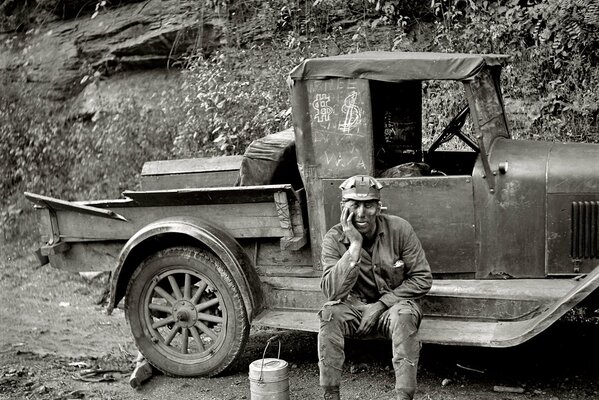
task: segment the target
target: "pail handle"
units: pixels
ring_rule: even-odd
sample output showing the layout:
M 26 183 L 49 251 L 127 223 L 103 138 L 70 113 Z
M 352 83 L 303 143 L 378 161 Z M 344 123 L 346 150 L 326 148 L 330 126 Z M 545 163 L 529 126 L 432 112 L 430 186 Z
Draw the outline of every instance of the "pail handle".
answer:
M 281 342 L 279 338 L 279 335 L 275 335 L 268 339 L 265 348 L 263 352 L 263 356 L 261 365 L 261 369 L 259 378 L 259 382 L 263 382 L 263 371 L 265 356 L 267 350 L 270 344 L 274 339 L 278 340 L 278 352 L 277 359 L 280 359 L 281 346 Z

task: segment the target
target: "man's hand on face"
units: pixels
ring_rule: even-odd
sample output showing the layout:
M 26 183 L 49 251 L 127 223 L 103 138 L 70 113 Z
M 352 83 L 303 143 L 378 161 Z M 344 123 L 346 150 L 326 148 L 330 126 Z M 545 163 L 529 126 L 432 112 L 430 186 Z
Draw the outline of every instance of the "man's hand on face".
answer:
M 362 311 L 362 316 L 358 330 L 356 332 L 357 336 L 365 335 L 372 331 L 372 330 L 376 325 L 381 314 L 385 311 L 386 307 L 382 302 L 378 301 L 370 304 L 366 304 L 357 308 Z
M 356 228 L 353 222 L 354 213 L 350 211 L 350 207 L 343 205 L 342 210 L 340 221 L 345 235 L 347 237 L 351 244 L 358 244 L 361 248 L 363 238 L 359 231 Z

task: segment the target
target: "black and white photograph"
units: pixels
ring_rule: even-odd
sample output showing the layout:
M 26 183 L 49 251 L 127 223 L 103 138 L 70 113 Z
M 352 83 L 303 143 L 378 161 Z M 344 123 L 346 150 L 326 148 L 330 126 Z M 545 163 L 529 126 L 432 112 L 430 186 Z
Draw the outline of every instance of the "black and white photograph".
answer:
M 193 400 L 599 400 L 599 2 L 591 0 L 0 0 L 0 400 Z

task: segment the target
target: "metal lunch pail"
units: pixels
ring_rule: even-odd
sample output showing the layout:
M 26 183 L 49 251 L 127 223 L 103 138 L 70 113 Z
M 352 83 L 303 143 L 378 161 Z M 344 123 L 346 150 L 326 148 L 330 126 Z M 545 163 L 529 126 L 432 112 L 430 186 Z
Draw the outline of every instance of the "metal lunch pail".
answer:
M 277 358 L 264 358 L 269 345 L 278 336 L 274 336 L 268 340 L 263 353 L 263 358 L 252 362 L 249 367 L 249 375 L 251 400 L 289 400 L 289 390 L 288 363 L 280 358 L 281 344 L 279 340 L 279 349 Z

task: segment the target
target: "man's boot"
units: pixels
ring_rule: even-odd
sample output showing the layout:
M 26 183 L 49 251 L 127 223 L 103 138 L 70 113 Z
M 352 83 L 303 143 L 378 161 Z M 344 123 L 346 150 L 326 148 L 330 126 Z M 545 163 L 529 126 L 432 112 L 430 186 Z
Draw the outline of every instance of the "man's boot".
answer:
M 323 387 L 324 391 L 324 400 L 340 400 L 340 395 L 339 386 L 325 386 Z
M 399 389 L 395 389 L 395 399 L 398 400 L 413 400 L 414 395 L 410 392 Z

